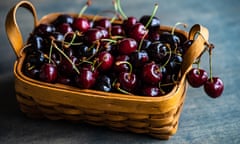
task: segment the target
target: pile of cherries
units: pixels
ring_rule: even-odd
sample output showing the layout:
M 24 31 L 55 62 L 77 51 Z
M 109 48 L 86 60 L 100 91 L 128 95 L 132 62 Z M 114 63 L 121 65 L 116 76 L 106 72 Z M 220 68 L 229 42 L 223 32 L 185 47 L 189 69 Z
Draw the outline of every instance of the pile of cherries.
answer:
M 114 23 L 114 18 L 111 19 L 103 17 L 89 20 L 80 13 L 77 18 L 67 14 L 60 14 L 53 22 L 46 24 L 41 24 L 36 27 L 30 35 L 28 43 L 24 49 L 26 56 L 22 70 L 24 74 L 31 78 L 50 83 L 58 83 L 78 87 L 82 89 L 93 89 L 108 92 L 118 92 L 128 94 L 146 96 L 161 96 L 169 93 L 179 80 L 179 76 L 184 53 L 192 42 L 186 39 L 183 35 L 174 32 L 174 27 L 172 32 L 159 32 L 160 22 L 158 17 L 154 16 L 156 11 L 157 5 L 155 5 L 155 10 L 152 15 L 144 15 L 139 20 L 134 17 L 126 17 L 121 11 L 121 17 L 116 17 L 121 23 Z M 192 70 L 188 76 L 190 83 L 199 83 L 204 78 L 199 76 L 203 75 L 201 70 Z M 206 89 L 212 89 L 211 86 L 212 81 L 205 81 L 205 76 L 204 81 Z M 115 8 L 121 10 L 120 6 L 116 4 Z

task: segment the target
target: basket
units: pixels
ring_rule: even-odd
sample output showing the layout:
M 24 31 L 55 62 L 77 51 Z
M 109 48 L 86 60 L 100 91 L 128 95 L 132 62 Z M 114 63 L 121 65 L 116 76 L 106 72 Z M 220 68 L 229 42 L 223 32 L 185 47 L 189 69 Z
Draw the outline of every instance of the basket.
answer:
M 38 20 L 35 8 L 29 1 L 19 1 L 9 12 L 6 19 L 6 32 L 13 49 L 17 57 L 14 66 L 15 88 L 16 98 L 19 104 L 21 111 L 31 118 L 47 118 L 51 120 L 58 120 L 62 119 L 77 122 L 84 122 L 100 126 L 105 126 L 115 130 L 124 131 L 129 131 L 142 134 L 147 134 L 160 139 L 169 139 L 172 135 L 176 133 L 188 86 L 186 80 L 186 75 L 195 59 L 199 57 L 204 50 L 204 43 L 208 38 L 208 30 L 204 27 L 198 24 L 194 25 L 189 32 L 177 29 L 175 31 L 189 39 L 195 40 L 184 56 L 181 71 L 180 81 L 173 89 L 170 93 L 160 97 L 149 97 L 135 96 L 116 93 L 110 93 L 86 89 L 81 89 L 61 84 L 51 84 L 32 79 L 24 75 L 21 71 L 24 59 L 26 55 L 22 50 L 24 44 L 20 30 L 16 21 L 16 12 L 18 8 L 23 7 L 30 11 L 34 18 L 34 27 L 41 23 L 49 23 L 62 13 L 54 13 L 46 15 L 40 20 Z M 158 31 L 171 31 L 172 28 L 167 26 L 161 26 Z M 201 36 L 194 37 L 197 31 L 200 31 L 205 38 Z M 90 15 L 83 15 L 90 19 L 94 17 Z M 75 16 L 78 14 L 70 14 Z

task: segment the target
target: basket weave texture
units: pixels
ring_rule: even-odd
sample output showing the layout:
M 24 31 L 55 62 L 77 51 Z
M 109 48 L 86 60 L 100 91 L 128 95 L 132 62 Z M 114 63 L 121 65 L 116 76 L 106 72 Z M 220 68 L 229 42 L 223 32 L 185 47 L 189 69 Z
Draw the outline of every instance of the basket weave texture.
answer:
M 136 133 L 141 133 L 150 135 L 160 139 L 167 139 L 176 133 L 179 121 L 187 90 L 186 75 L 195 59 L 204 51 L 204 41 L 208 39 L 208 30 L 204 27 L 198 24 L 194 25 L 191 29 L 189 33 L 182 30 L 176 29 L 176 32 L 184 36 L 189 39 L 195 40 L 184 56 L 181 71 L 179 84 L 178 82 L 171 92 L 161 97 L 148 97 L 136 96 L 114 93 L 109 93 L 86 89 L 80 89 L 73 87 L 60 84 L 52 84 L 46 83 L 29 78 L 22 73 L 22 67 L 26 54 L 21 51 L 24 46 L 22 36 L 16 21 L 16 12 L 19 7 L 25 8 L 31 12 L 34 18 L 34 27 L 42 23 L 49 23 L 62 13 L 54 13 L 46 15 L 40 20 L 38 20 L 35 8 L 29 1 L 19 1 L 9 12 L 6 21 L 6 29 L 9 40 L 17 57 L 14 67 L 15 85 L 16 97 L 22 111 L 28 116 L 34 118 L 40 118 L 44 117 L 53 120 L 63 119 L 76 122 L 86 122 L 94 125 L 105 126 L 115 130 L 124 131 L 130 131 Z M 161 26 L 158 32 L 168 31 L 170 32 L 172 28 L 167 26 Z M 196 32 L 200 32 L 205 37 L 199 36 L 195 37 Z M 91 19 L 95 16 L 87 15 L 83 15 L 88 18 Z M 119 21 L 115 21 L 115 23 L 120 23 Z M 76 14 L 72 14 L 71 15 L 76 16 Z

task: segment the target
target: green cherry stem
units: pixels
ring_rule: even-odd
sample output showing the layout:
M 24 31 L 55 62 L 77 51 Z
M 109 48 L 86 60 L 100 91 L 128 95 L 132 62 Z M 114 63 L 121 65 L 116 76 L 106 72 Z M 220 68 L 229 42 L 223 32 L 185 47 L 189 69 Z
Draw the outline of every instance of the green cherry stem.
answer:
M 155 4 L 154 9 L 150 18 L 145 26 L 147 28 L 150 24 L 153 18 L 156 14 L 158 8 L 158 4 Z
M 48 61 L 49 59 L 48 63 L 51 63 L 51 58 L 53 46 L 51 44 L 48 57 L 49 57 Z
M 122 93 L 129 95 L 133 95 L 133 94 L 121 88 L 120 87 L 120 83 L 116 81 L 118 80 L 116 78 L 112 84 L 112 86 Z
M 211 82 L 213 82 L 212 71 L 212 50 L 214 46 L 211 44 L 210 43 L 209 49 L 208 53 L 209 51 L 209 64 L 210 76 Z
M 182 25 L 183 25 L 184 28 L 187 28 L 187 24 L 181 22 L 177 22 L 173 27 L 171 33 L 173 36 L 175 31 L 175 30 L 177 26 Z
M 79 74 L 80 74 L 80 73 L 77 67 L 76 66 L 68 56 L 56 45 L 57 44 L 53 42 L 53 41 L 52 39 L 52 44 L 54 48 L 55 48 L 68 60 L 72 65 L 74 70 Z
M 161 67 L 165 67 L 169 62 L 172 56 L 172 52 L 171 48 L 169 44 L 166 44 L 166 46 L 169 50 L 169 56 L 167 60 Z
M 91 0 L 87 0 L 87 2 L 86 3 L 80 11 L 78 15 L 78 17 L 81 17 L 86 10 L 92 3 L 92 1 Z
M 117 2 L 117 8 L 119 12 L 124 19 L 127 19 L 128 18 L 124 12 L 123 11 L 121 7 L 121 2 L 120 1 L 122 0 L 116 0 Z
M 133 68 L 130 62 L 126 61 L 117 61 L 114 63 L 118 66 L 121 64 L 127 64 L 129 67 L 129 74 L 131 74 L 133 70 Z

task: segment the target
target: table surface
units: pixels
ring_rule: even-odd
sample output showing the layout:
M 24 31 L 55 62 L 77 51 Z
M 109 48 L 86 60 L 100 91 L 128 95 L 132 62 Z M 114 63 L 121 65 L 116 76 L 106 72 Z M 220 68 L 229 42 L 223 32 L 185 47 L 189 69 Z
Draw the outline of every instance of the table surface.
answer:
M 64 121 L 53 121 L 44 119 L 38 120 L 27 118 L 19 109 L 15 96 L 14 90 L 13 67 L 16 57 L 7 39 L 4 26 L 5 18 L 8 11 L 18 0 L 9 0 L 7 1 L 0 1 L 0 15 L 1 19 L 0 23 L 0 36 L 1 40 L 0 51 L 0 125 L 0 143 L 13 144 L 15 143 L 22 144 L 32 143 L 37 144 L 43 144 L 47 143 L 56 144 L 85 143 L 89 144 L 102 143 L 106 144 L 119 143 L 144 144 L 148 143 L 155 144 L 159 143 L 174 144 L 186 144 L 191 143 L 198 144 L 202 143 L 207 144 L 235 144 L 240 143 L 240 93 L 239 89 L 240 79 L 240 64 L 239 66 L 240 58 L 240 40 L 238 40 L 240 28 L 239 24 L 240 20 L 239 12 L 240 4 L 239 0 L 211 0 L 206 1 L 198 0 L 193 1 L 191 0 L 180 1 L 176 0 L 169 2 L 163 0 L 153 1 L 138 0 L 134 1 L 122 1 L 123 8 L 127 15 L 133 15 L 139 18 L 143 14 L 151 14 L 155 2 L 159 3 L 159 8 L 157 14 L 160 18 L 163 25 L 173 25 L 177 22 L 182 22 L 186 23 L 190 26 L 196 23 L 202 24 L 208 28 L 210 33 L 210 41 L 215 44 L 213 56 L 213 74 L 220 77 L 224 81 L 225 87 L 224 93 L 220 98 L 212 99 L 207 96 L 202 89 L 196 89 L 189 87 L 183 110 L 180 119 L 179 127 L 177 133 L 170 139 L 166 141 L 161 141 L 148 136 L 135 134 L 127 132 L 119 132 L 113 131 L 107 128 L 93 126 L 82 123 L 78 124 L 74 124 Z M 85 1 L 68 1 L 60 0 L 56 1 L 42 0 L 30 0 L 36 7 L 39 18 L 51 12 L 79 12 Z M 24 38 L 28 37 L 33 25 L 33 20 L 30 13 L 23 9 L 19 9 L 17 16 L 18 22 L 22 31 Z M 112 4 L 111 0 L 106 0 L 98 1 L 94 0 L 92 5 L 87 11 L 87 13 L 97 14 L 101 10 L 112 9 Z M 201 67 L 208 69 L 208 61 L 207 56 L 201 63 Z

